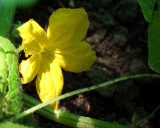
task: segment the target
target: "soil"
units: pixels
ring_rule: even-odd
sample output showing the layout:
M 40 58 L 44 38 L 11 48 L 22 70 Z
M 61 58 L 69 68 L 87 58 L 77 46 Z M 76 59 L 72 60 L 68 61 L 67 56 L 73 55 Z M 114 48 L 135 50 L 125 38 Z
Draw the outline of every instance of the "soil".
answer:
M 142 12 L 136 0 L 90 0 L 86 1 L 78 0 L 45 0 L 38 3 L 30 9 L 17 9 L 15 17 L 15 23 L 18 21 L 25 22 L 32 18 L 38 22 L 45 30 L 48 25 L 48 19 L 52 12 L 59 8 L 65 7 L 68 8 L 77 8 L 82 7 L 87 11 L 90 22 L 90 26 L 85 40 L 91 44 L 93 50 L 95 50 L 98 59 L 89 71 L 83 72 L 78 74 L 70 72 L 63 71 L 64 77 L 64 85 L 63 94 L 78 89 L 102 83 L 106 81 L 112 80 L 115 78 L 136 74 L 151 73 L 155 73 L 149 68 L 148 63 L 147 34 L 148 23 L 144 19 Z M 132 117 L 136 113 L 140 119 L 141 119 L 147 116 L 158 106 L 160 98 L 160 80 L 151 78 L 141 78 L 124 81 L 108 87 L 99 88 L 99 89 L 85 93 L 79 94 L 63 100 L 60 103 L 59 109 L 80 115 L 102 120 L 121 123 L 130 126 Z M 37 125 L 41 128 L 68 128 L 68 127 L 35 114 L 34 115 Z M 154 117 L 139 124 L 138 128 L 160 128 L 160 111 L 157 111 Z M 26 93 L 38 98 L 34 81 L 33 81 L 27 85 L 23 86 Z M 20 53 L 21 59 L 24 59 L 24 53 Z M 21 43 L 20 39 L 18 43 Z

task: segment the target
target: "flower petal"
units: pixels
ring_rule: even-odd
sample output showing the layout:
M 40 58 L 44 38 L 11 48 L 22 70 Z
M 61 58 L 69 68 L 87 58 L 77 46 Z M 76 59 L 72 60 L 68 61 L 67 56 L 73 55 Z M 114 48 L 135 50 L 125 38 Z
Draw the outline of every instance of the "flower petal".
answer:
M 42 102 L 45 102 L 54 98 L 60 95 L 62 91 L 63 87 L 63 77 L 61 69 L 57 62 L 55 60 L 51 63 L 45 58 L 41 64 L 43 65 L 43 66 L 38 73 L 37 77 L 36 84 L 37 91 Z M 57 110 L 58 109 L 59 101 L 56 101 L 55 103 L 48 105 L 51 107 L 55 110 Z
M 23 60 L 20 64 L 19 66 L 19 70 L 23 77 L 21 80 L 21 83 L 24 84 L 28 83 L 33 80 L 37 73 L 39 69 L 40 57 L 40 55 L 36 54 L 34 55 L 33 55 L 29 58 L 27 60 Z
M 89 70 L 92 65 L 97 59 L 97 58 L 94 51 L 90 49 L 92 48 L 91 47 L 90 44 L 87 43 L 83 41 L 84 42 L 75 42 L 72 46 L 61 49 L 56 49 L 55 52 L 55 59 L 58 61 L 59 65 L 67 71 L 76 72 L 80 72 L 84 71 Z
M 23 39 L 22 43 L 23 49 L 24 47 L 25 56 L 28 57 L 28 55 L 31 55 L 35 53 L 39 53 L 44 44 L 47 42 L 47 38 L 46 33 L 39 25 L 39 24 L 32 19 L 28 21 L 18 28 L 20 35 L 22 38 Z
M 73 43 L 73 41 L 78 41 L 82 40 L 85 36 L 87 32 L 88 26 L 89 28 L 89 23 L 88 16 L 86 12 L 83 8 L 75 9 L 69 9 L 61 8 L 57 10 L 56 11 L 55 13 L 54 11 L 50 17 L 49 22 L 49 26 L 47 32 L 47 36 L 50 42 L 54 42 L 54 47 L 63 47 L 66 41 L 67 42 Z

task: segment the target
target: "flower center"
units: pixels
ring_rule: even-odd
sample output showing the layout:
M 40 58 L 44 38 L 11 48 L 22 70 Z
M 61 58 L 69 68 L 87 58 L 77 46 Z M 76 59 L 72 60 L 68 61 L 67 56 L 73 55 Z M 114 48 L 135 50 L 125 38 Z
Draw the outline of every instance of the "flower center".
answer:
M 46 49 L 45 51 L 45 48 L 41 48 L 40 52 L 41 54 L 45 53 Z

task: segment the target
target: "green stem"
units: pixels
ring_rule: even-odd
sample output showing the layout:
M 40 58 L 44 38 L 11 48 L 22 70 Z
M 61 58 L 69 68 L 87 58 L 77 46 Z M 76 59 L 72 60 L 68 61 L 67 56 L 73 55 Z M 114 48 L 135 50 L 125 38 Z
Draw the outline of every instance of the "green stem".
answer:
M 152 116 L 153 118 L 155 114 L 160 108 L 160 103 L 153 111 L 151 114 L 144 118 L 139 121 L 138 121 L 134 124 L 137 125 L 144 121 L 152 118 Z
M 84 128 L 133 128 L 128 126 L 124 126 L 122 125 L 117 123 L 107 122 L 100 120 L 93 119 L 88 117 L 81 116 L 71 113 L 65 112 L 60 110 L 56 111 L 53 110 L 49 112 L 43 109 L 40 109 L 35 112 L 43 116 L 44 117 L 48 118 L 59 123 L 63 124 L 67 126 L 73 127 Z M 29 104 L 25 102 L 24 101 L 25 106 L 29 107 L 29 108 L 34 106 L 30 104 Z M 48 108 L 50 107 L 45 107 Z
M 18 114 L 15 116 L 9 119 L 12 121 L 18 120 L 19 119 L 31 113 L 32 113 L 37 110 L 42 108 L 43 107 L 44 107 L 56 101 L 61 100 L 68 97 L 81 93 L 89 91 L 94 90 L 101 87 L 108 86 L 108 85 L 116 83 L 124 80 L 136 78 L 145 77 L 151 77 L 160 78 L 160 75 L 156 74 L 137 74 L 139 75 L 127 76 L 123 77 L 112 80 L 98 85 L 96 85 L 82 89 L 81 89 L 68 93 L 65 94 L 60 96 L 48 101 L 35 106 L 19 114 Z M 29 98 L 28 101 L 30 100 Z
M 59 110 L 55 111 L 51 108 L 47 106 L 42 109 L 37 110 L 36 113 L 37 113 L 45 117 L 55 121 L 62 124 L 72 127 L 80 127 L 78 128 L 82 127 L 95 128 L 95 127 L 97 128 L 101 127 L 106 128 L 132 128 L 130 127 L 121 125 L 121 124 L 109 122 L 104 121 L 100 120 L 93 119 L 88 117 L 81 116 L 71 113 Z M 35 99 L 24 93 L 23 96 L 24 104 L 29 108 L 33 107 L 33 106 L 41 103 L 41 102 Z M 28 100 L 29 99 L 31 100 Z
M 6 93 L 7 83 L 7 72 L 8 74 L 7 69 L 6 56 L 5 52 L 2 47 L 0 42 L 0 63 L 1 61 L 0 66 L 0 118 L 2 118 L 4 113 L 3 112 L 5 97 Z
M 4 51 L 5 55 L 5 59 L 3 61 L 7 62 L 6 63 L 5 65 L 7 66 L 5 69 L 6 72 L 7 70 L 7 81 L 6 83 L 7 87 L 7 91 L 5 95 L 5 97 L 8 103 L 6 103 L 6 109 L 4 109 L 6 114 L 9 115 L 13 115 L 22 111 L 22 88 L 20 80 L 20 78 L 18 70 L 18 55 L 15 46 L 11 43 L 9 39 L 5 38 L 0 36 L 0 44 Z M 4 77 L 5 77 L 5 75 L 1 76 Z M 2 61 L 1 64 L 3 64 Z
M 23 50 L 23 46 L 21 44 L 19 47 L 18 45 L 17 52 L 19 53 Z

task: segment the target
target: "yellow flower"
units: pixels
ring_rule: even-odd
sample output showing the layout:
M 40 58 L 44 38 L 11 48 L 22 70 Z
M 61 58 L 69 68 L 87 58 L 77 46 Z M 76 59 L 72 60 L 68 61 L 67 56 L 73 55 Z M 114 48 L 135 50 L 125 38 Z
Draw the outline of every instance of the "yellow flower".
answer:
M 92 65 L 96 60 L 97 58 L 94 51 L 92 50 L 90 45 L 84 41 L 82 41 L 86 34 L 89 26 L 89 22 L 87 14 L 83 8 L 75 9 L 68 9 L 62 8 L 52 13 L 49 19 L 49 24 L 48 28 L 47 33 L 32 19 L 22 25 L 18 29 L 21 37 L 23 38 L 22 45 L 24 49 L 25 55 L 27 57 L 31 55 L 31 57 L 26 60 L 23 60 L 19 66 L 19 70 L 23 77 L 21 81 L 22 84 L 26 84 L 33 80 L 37 74 L 36 83 L 36 88 L 39 96 L 42 102 L 45 102 L 58 96 L 61 94 L 63 87 L 63 77 L 62 73 L 61 68 L 65 69 L 67 71 L 76 72 L 80 72 L 84 71 L 89 70 Z M 56 110 L 58 109 L 59 100 L 55 103 L 49 106 Z

